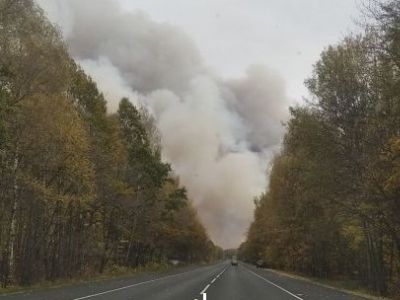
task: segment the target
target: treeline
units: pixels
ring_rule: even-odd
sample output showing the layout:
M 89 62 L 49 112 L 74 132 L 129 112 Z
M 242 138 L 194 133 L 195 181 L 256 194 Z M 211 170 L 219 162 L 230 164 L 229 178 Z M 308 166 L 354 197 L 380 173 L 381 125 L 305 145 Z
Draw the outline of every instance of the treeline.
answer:
M 117 114 L 107 114 L 105 99 L 92 80 L 70 57 L 59 33 L 32 0 L 0 0 L 0 280 L 3 287 L 9 284 L 28 284 L 39 281 L 102 272 L 113 266 L 134 267 L 164 262 L 170 259 L 192 262 L 211 260 L 222 253 L 209 239 L 193 208 L 185 190 L 171 171 L 170 165 L 161 160 L 159 139 L 151 117 L 145 110 L 137 108 L 126 99 L 121 100 Z
M 362 35 L 349 36 L 337 45 L 328 47 L 315 65 L 313 74 L 306 84 L 313 97 L 304 105 L 292 108 L 281 151 L 274 159 L 267 191 L 256 200 L 255 219 L 248 232 L 247 240 L 240 248 L 241 257 L 253 262 L 263 258 L 268 266 L 324 278 L 351 279 L 382 295 L 400 296 L 400 1 L 386 1 L 382 3 L 373 2 L 367 12 L 373 18 Z

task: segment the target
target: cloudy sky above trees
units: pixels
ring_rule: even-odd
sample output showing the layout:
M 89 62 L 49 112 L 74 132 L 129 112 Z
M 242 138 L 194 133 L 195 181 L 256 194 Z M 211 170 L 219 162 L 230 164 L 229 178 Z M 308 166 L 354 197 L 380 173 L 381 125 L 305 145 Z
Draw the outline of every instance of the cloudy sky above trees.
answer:
M 256 0 L 204 0 L 198 1 L 176 0 L 37 0 L 53 21 L 59 24 L 73 55 L 97 82 L 109 101 L 110 111 L 116 111 L 120 97 L 128 96 L 132 102 L 146 106 L 154 115 L 161 134 L 164 158 L 170 162 L 188 190 L 211 237 L 217 243 L 225 247 L 236 247 L 242 240 L 253 214 L 253 197 L 265 190 L 269 160 L 279 146 L 283 131 L 282 124 L 287 116 L 288 106 L 302 101 L 302 96 L 308 96 L 302 82 L 312 72 L 312 66 L 325 46 L 337 42 L 352 30 L 358 30 L 354 22 L 358 17 L 359 2 L 355 0 L 279 0 L 274 1 Z

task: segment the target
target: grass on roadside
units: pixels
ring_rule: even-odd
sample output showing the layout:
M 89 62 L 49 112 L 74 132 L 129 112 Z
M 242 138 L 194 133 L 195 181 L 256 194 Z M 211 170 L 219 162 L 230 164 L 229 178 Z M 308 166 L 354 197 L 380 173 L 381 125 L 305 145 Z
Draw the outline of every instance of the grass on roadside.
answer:
M 384 297 L 372 294 L 372 292 L 364 288 L 357 283 L 357 281 L 351 280 L 340 280 L 324 279 L 312 277 L 307 277 L 301 274 L 298 274 L 284 271 L 269 269 L 268 270 L 277 274 L 287 276 L 291 278 L 300 280 L 311 283 L 328 288 L 340 291 L 345 292 L 352 295 L 361 297 L 372 300 L 389 300 L 389 298 L 384 298 Z
M 106 280 L 122 278 L 139 274 L 148 272 L 150 273 L 167 271 L 171 269 L 176 267 L 166 264 L 153 263 L 143 267 L 132 268 L 117 266 L 112 266 L 107 269 L 104 273 L 87 273 L 77 276 L 69 278 L 64 278 L 53 280 L 46 280 L 38 282 L 28 286 L 10 286 L 6 288 L 0 288 L 0 295 L 21 293 L 39 290 L 52 289 L 76 285 L 78 284 L 92 282 L 97 282 Z

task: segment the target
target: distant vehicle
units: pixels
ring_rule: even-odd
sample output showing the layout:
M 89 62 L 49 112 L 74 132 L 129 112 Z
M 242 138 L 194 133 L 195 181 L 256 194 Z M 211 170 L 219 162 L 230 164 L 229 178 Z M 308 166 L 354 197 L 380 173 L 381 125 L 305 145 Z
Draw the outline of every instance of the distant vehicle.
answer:
M 236 256 L 232 257 L 231 261 L 231 265 L 234 266 L 238 266 L 238 261 L 236 257 L 234 257 Z
M 260 259 L 256 262 L 256 267 L 258 268 L 262 268 L 266 267 L 266 262 L 265 264 L 264 260 Z

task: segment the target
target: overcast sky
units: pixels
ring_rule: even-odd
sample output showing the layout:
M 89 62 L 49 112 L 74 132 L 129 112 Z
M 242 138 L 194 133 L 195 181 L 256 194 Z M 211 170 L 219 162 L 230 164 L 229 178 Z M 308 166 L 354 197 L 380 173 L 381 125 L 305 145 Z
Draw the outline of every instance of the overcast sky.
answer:
M 261 63 L 279 72 L 286 82 L 288 94 L 292 100 L 300 100 L 306 93 L 303 83 L 305 78 L 311 73 L 312 66 L 318 58 L 321 51 L 329 44 L 336 43 L 352 30 L 357 32 L 358 28 L 354 21 L 358 19 L 361 0 L 206 0 L 197 0 L 193 1 L 183 0 L 119 0 L 127 11 L 139 9 L 146 12 L 155 20 L 177 25 L 185 30 L 194 40 L 199 48 L 207 64 L 226 77 L 239 77 L 249 65 L 255 63 Z

